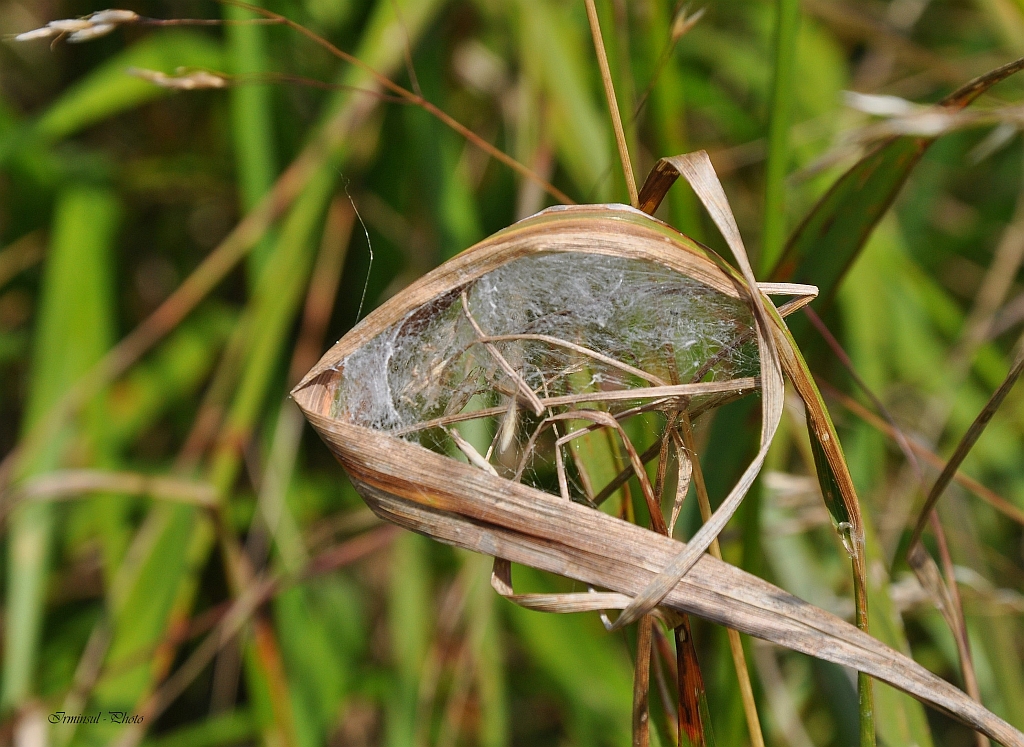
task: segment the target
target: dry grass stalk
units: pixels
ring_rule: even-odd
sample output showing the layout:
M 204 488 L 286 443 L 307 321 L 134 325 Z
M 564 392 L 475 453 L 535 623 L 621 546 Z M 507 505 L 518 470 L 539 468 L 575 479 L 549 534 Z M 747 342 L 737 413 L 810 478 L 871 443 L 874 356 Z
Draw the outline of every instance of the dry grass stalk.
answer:
M 928 592 L 949 626 L 956 641 L 966 692 L 974 699 L 981 702 L 980 691 L 974 668 L 960 595 L 955 580 L 954 566 L 943 529 L 936 512 L 932 511 L 929 518 L 936 540 L 946 578 L 944 582 L 937 565 L 923 550 L 922 545 L 912 546 L 908 556 L 920 583 Z M 907 439 L 883 404 L 860 377 L 847 354 L 814 311 L 808 307 L 805 313 L 842 363 L 856 383 L 870 400 L 878 412 L 884 415 L 892 430 L 899 446 L 922 488 L 926 491 L 923 474 Z M 984 735 L 975 733 L 977 747 L 988 747 L 989 741 Z
M 929 492 L 913 532 L 907 554 L 907 559 L 919 581 L 939 609 L 956 639 L 966 688 L 971 697 L 980 702 L 980 691 L 971 656 L 967 628 L 945 537 L 935 509 L 937 502 L 956 474 L 960 466 L 1024 370 L 1024 349 L 1020 349 L 1004 381 L 991 397 L 965 434 Z M 938 541 L 940 553 L 948 577 L 944 580 L 937 564 L 921 541 L 926 525 L 931 525 Z
M 624 610 L 615 626 L 654 612 L 676 628 L 680 613 L 691 613 L 748 634 L 867 673 L 909 693 L 1007 745 L 1024 746 L 1024 736 L 950 684 L 855 627 L 755 577 L 705 554 L 756 477 L 781 415 L 784 372 L 807 404 L 809 425 L 821 451 L 819 466 L 827 478 L 829 506 L 849 547 L 857 577 L 864 578 L 863 537 L 859 509 L 834 428 L 815 385 L 778 312 L 755 282 L 731 213 L 705 153 L 663 160 L 641 194 L 641 204 L 652 209 L 679 172 L 689 179 L 726 237 L 741 271 L 659 221 L 624 206 L 582 206 L 546 211 L 496 234 L 428 274 L 372 313 L 330 350 L 293 391 L 296 402 L 345 468 L 368 504 L 381 517 L 444 542 L 496 557 L 492 585 L 502 594 L 529 608 L 558 612 Z M 569 255 L 637 260 L 683 275 L 713 292 L 747 305 L 759 355 L 760 376 L 753 381 L 762 396 L 762 434 L 759 455 L 701 530 L 685 545 L 666 536 L 659 499 L 647 480 L 642 458 L 630 444 L 623 442 L 658 531 L 651 531 L 570 500 L 562 462 L 557 496 L 410 442 L 394 432 L 357 423 L 349 410 L 336 411 L 348 357 L 378 340 L 383 333 L 441 314 L 485 276 L 525 257 Z M 557 371 L 533 389 L 548 413 L 531 437 L 535 449 L 541 429 L 562 420 L 587 421 L 618 432 L 621 413 L 611 414 L 613 403 L 638 399 L 621 389 L 585 396 L 603 409 L 583 408 L 579 395 L 558 402 L 569 411 L 554 411 L 547 383 L 583 370 L 592 362 Z M 520 595 L 513 592 L 511 562 L 524 564 L 606 590 L 579 594 Z M 454 397 L 445 416 L 500 417 L 513 410 L 509 403 L 464 413 L 473 391 Z M 660 396 L 668 412 L 697 411 L 691 390 Z M 523 393 L 512 377 L 491 395 L 514 400 Z M 507 363 L 517 372 L 514 347 L 502 348 Z M 563 445 L 586 428 L 555 437 Z M 657 402 L 659 391 L 683 385 L 645 388 Z M 862 598 L 857 613 L 867 616 Z
M 615 135 L 616 144 L 623 170 L 631 205 L 636 208 L 639 204 L 636 182 L 627 145 L 620 112 L 605 48 L 597 12 L 594 0 L 586 0 L 586 8 L 603 84 Z
M 1024 525 L 1024 512 L 1005 498 L 964 473 L 957 471 L 951 479 L 959 485 L 982 500 L 994 509 L 1016 523 Z M 883 418 L 870 411 L 856 400 L 823 381 L 818 381 L 819 385 L 827 395 L 876 430 L 899 444 L 899 435 L 896 429 Z M 946 465 L 945 460 L 915 440 L 909 439 L 907 443 L 912 452 L 926 462 L 932 467 L 941 471 Z
M 23 501 L 62 501 L 85 497 L 98 493 L 145 496 L 158 500 L 190 504 L 206 509 L 213 509 L 216 504 L 216 495 L 212 486 L 207 483 L 135 473 L 88 469 L 69 469 L 52 471 L 18 485 L 15 489 L 0 498 L 0 523 L 4 520 L 17 504 Z

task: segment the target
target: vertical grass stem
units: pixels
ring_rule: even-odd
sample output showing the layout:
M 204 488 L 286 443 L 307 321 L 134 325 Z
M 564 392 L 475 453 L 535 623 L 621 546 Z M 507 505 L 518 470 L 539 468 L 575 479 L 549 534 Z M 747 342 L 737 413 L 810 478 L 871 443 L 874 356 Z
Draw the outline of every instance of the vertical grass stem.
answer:
M 753 747 L 765 747 L 764 741 L 749 673 L 739 634 L 735 629 L 727 628 L 730 649 L 739 684 L 745 718 Z M 680 419 L 683 444 L 691 456 L 693 482 L 695 487 L 702 520 L 707 522 L 712 514 L 709 498 L 697 454 L 696 447 L 688 414 L 683 413 Z M 716 537 L 709 547 L 710 553 L 718 559 L 722 559 L 720 545 Z
M 795 81 L 795 70 L 797 39 L 800 17 L 800 0 L 778 0 L 778 12 L 776 26 L 774 71 L 768 127 L 768 153 L 766 170 L 763 230 L 760 266 L 762 272 L 769 272 L 781 255 L 785 239 L 786 226 L 785 213 L 785 180 L 789 151 L 789 131 Z
M 634 207 L 639 207 L 638 191 L 628 149 L 620 112 L 618 105 L 594 0 L 586 0 L 586 7 L 605 93 L 612 121 L 617 146 L 629 194 L 630 204 Z

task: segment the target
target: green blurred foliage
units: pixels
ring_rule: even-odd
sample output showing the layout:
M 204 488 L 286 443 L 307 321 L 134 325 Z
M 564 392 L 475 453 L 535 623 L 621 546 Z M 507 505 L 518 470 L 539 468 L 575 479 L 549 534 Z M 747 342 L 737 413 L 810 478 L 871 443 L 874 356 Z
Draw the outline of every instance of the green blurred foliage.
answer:
M 371 78 L 279 25 L 157 29 L 134 25 L 84 45 L 0 42 L 0 454 L 22 449 L 14 484 L 60 469 L 82 468 L 178 477 L 212 486 L 216 510 L 109 492 L 3 510 L 3 672 L 0 741 L 56 711 L 152 713 L 137 733 L 119 724 L 48 727 L 50 744 L 106 744 L 118 738 L 149 745 L 619 745 L 629 742 L 633 635 L 608 635 L 596 616 L 550 616 L 513 607 L 490 591 L 488 561 L 410 535 L 386 534 L 287 400 L 297 340 L 310 326 L 303 307 L 322 252 L 345 251 L 338 291 L 317 309 L 328 319 L 319 352 L 368 311 L 442 261 L 553 200 L 420 109 L 361 92 L 304 86 L 295 77 L 368 88 Z M 681 39 L 669 38 L 677 8 L 664 0 L 598 1 L 638 175 L 662 156 L 702 147 L 712 154 L 752 254 L 766 231 L 789 234 L 858 153 L 822 161 L 874 118 L 843 105 L 844 88 L 928 103 L 1024 51 L 1024 6 L 1013 1 L 817 0 L 802 5 L 788 74 L 776 85 L 776 3 L 717 0 Z M 818 308 L 863 377 L 906 431 L 946 455 L 1004 376 L 1024 319 L 1020 258 L 1024 148 L 1017 132 L 989 124 L 944 136 L 927 153 L 845 277 L 799 278 L 828 284 L 833 302 Z M 582 2 L 566 0 L 275 0 L 269 5 L 429 100 L 581 202 L 626 201 Z M 848 566 L 813 479 L 813 454 L 795 404 L 773 446 L 766 474 L 722 539 L 724 557 L 828 610 L 853 618 Z M 920 487 L 894 442 L 830 401 L 867 518 L 873 633 L 960 685 L 954 641 L 901 559 Z M 1024 729 L 1024 538 L 1021 527 L 956 485 L 939 506 L 960 582 L 984 703 Z M 248 255 L 144 356 L 97 392 L 41 444 L 26 438 L 89 368 L 160 306 L 261 200 L 300 155 L 310 167 Z M 745 639 L 761 719 L 770 745 L 855 745 L 857 705 L 852 673 Z M 1013 393 L 965 464 L 967 472 L 1024 509 L 1024 398 Z M 696 620 L 694 632 L 718 743 L 744 745 L 748 739 L 725 634 Z M 972 735 L 900 693 L 877 689 L 877 728 L 882 745 L 967 745 Z M 750 455 L 736 432 L 753 430 L 742 403 L 697 424 L 713 503 L 721 498 Z M 101 9 L 84 3 L 1 0 L 0 33 L 7 35 Z M 128 68 L 217 70 L 249 82 L 225 90 L 172 92 L 125 73 Z M 209 631 L 262 571 L 286 575 L 211 657 Z M 677 186 L 658 215 L 715 248 L 721 241 L 684 186 Z M 152 18 L 246 18 L 238 7 L 141 0 L 130 8 Z M 815 375 L 866 402 L 829 349 L 804 329 L 803 342 Z M 340 557 L 369 538 L 378 545 L 328 573 L 294 576 L 307 562 Z M 517 567 L 517 584 L 532 590 L 570 590 L 570 583 Z M 1022 83 L 1011 78 L 978 103 L 990 110 L 1019 101 Z M 691 495 L 677 533 L 688 537 L 700 521 Z M 787 107 L 783 136 L 767 137 L 776 107 Z M 351 204 L 359 211 L 350 231 L 330 229 Z M 830 246 L 812 246 L 812 266 L 830 267 Z M 612 460 L 614 449 L 592 438 L 590 458 Z M 778 213 L 764 215 L 766 189 Z M 988 321 L 978 336 L 967 322 Z

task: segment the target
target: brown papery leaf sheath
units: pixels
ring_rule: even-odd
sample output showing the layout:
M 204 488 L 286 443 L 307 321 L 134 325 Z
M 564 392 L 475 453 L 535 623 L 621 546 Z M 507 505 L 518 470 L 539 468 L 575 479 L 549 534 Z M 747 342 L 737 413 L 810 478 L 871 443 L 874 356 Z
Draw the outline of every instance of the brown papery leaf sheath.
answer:
M 337 367 L 348 355 L 425 304 L 463 288 L 509 261 L 537 253 L 579 252 L 650 261 L 684 274 L 732 298 L 751 299 L 748 281 L 716 255 L 654 218 L 624 206 L 580 206 L 546 211 L 498 233 L 436 269 L 374 311 L 326 353 L 292 393 L 303 412 L 344 467 L 369 506 L 382 518 L 446 543 L 563 576 L 611 592 L 577 596 L 576 601 L 554 599 L 544 608 L 560 611 L 625 608 L 675 560 L 687 554 L 687 545 L 604 513 L 486 472 L 392 435 L 330 417 L 334 385 L 341 374 Z M 692 614 L 803 653 L 862 671 L 905 691 L 1009 747 L 1024 747 L 1024 735 L 944 680 L 850 624 L 754 576 L 703 553 L 660 602 L 661 607 Z M 785 333 L 775 328 L 770 339 L 759 340 L 763 380 L 765 358 L 777 360 L 773 349 Z M 783 322 L 774 313 L 758 317 L 758 324 L 774 327 Z

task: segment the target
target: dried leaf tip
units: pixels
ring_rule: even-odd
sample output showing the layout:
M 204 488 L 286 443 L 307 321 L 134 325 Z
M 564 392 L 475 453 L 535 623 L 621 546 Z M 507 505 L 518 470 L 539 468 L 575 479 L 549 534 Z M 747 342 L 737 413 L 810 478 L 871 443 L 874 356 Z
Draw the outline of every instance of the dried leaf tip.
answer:
M 693 13 L 689 13 L 689 6 L 684 6 L 675 17 L 673 23 L 671 33 L 671 41 L 674 44 L 694 27 L 703 16 L 707 8 L 702 7 Z
M 133 11 L 121 9 L 107 9 L 76 19 L 63 19 L 52 21 L 43 27 L 19 34 L 14 37 L 14 41 L 29 41 L 39 39 L 60 38 L 67 34 L 67 41 L 71 43 L 80 43 L 104 36 L 114 30 L 117 26 L 136 23 L 142 18 Z
M 160 87 L 175 90 L 218 89 L 227 87 L 229 81 L 224 76 L 204 70 L 196 70 L 190 71 L 184 68 L 178 68 L 173 76 L 156 70 L 131 67 L 127 70 L 128 74 L 138 77 Z

